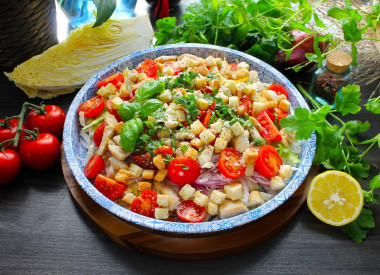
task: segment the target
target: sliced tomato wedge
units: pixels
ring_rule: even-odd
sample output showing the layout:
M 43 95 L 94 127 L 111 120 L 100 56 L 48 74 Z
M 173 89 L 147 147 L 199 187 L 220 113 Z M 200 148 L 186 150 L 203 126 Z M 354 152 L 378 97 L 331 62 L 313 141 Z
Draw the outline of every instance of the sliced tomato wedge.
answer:
M 119 82 L 122 83 L 124 82 L 124 75 L 122 73 L 118 73 L 116 74 L 111 76 L 97 83 L 98 88 L 100 88 L 106 86 L 110 83 L 117 87 Z
M 86 177 L 91 179 L 94 178 L 103 171 L 105 167 L 105 163 L 102 157 L 98 155 L 94 154 L 87 163 L 84 169 L 84 173 Z
M 281 120 L 281 119 L 286 117 L 290 114 L 287 112 L 285 112 L 278 108 L 275 108 L 274 111 L 276 113 L 278 121 L 279 123 Z
M 126 189 L 127 186 L 103 175 L 99 174 L 95 179 L 94 183 L 94 187 L 106 197 L 111 200 L 114 200 L 118 198 L 123 194 Z
M 247 96 L 245 95 L 244 94 L 240 100 L 242 105 L 246 107 L 246 113 L 249 114 L 250 114 L 252 110 L 251 105 L 252 107 L 251 99 Z
M 172 156 L 174 155 L 173 153 L 173 149 L 171 147 L 167 146 L 162 146 L 158 148 L 153 150 L 153 154 L 158 155 L 158 154 L 162 154 L 162 156 L 166 157 L 168 155 Z
M 275 92 L 276 92 L 277 96 L 278 95 L 284 94 L 288 100 L 288 94 L 286 90 L 282 85 L 277 84 L 273 84 L 269 86 L 268 85 L 267 90 L 271 90 Z
M 159 207 L 158 203 L 157 202 L 157 193 L 151 190 L 146 190 L 141 193 L 139 197 L 135 198 L 132 202 L 131 207 L 131 211 L 149 217 L 154 218 L 155 214 L 155 208 Z
M 281 134 L 280 133 L 270 117 L 269 116 L 265 110 L 264 110 L 258 115 L 257 119 L 258 121 L 261 125 L 263 129 L 260 133 L 262 137 L 263 138 L 269 141 L 278 142 L 282 140 Z
M 204 207 L 197 205 L 194 201 L 190 200 L 185 200 L 187 201 L 182 201 L 177 207 L 176 211 L 179 218 L 180 219 L 185 222 L 194 223 L 198 223 L 203 221 L 206 215 L 206 211 Z
M 208 126 L 210 119 L 212 115 L 212 114 L 211 110 L 207 110 L 206 114 L 203 119 L 203 122 L 202 123 L 205 128 L 208 128 Z
M 110 99 L 108 100 L 107 101 L 106 106 L 109 113 L 115 116 L 115 117 L 119 122 L 123 120 L 121 118 L 120 116 L 117 112 L 117 110 L 113 109 L 111 106 L 111 99 Z
M 226 147 L 228 148 L 223 149 L 219 157 L 218 166 L 220 172 L 226 177 L 231 178 L 233 179 L 238 178 L 244 175 L 246 167 L 242 157 L 242 154 L 235 149 L 231 147 Z
M 104 108 L 104 104 L 103 97 L 99 96 L 96 96 L 82 103 L 81 104 L 78 109 L 78 115 L 80 112 L 84 112 L 84 117 L 89 118 L 93 118 L 97 117 L 102 113 Z
M 264 146 L 260 148 L 258 153 L 258 157 L 255 163 L 255 170 L 262 175 L 266 177 L 272 177 L 278 174 L 280 168 L 283 163 L 282 160 L 280 156 L 274 147 L 270 145 L 264 145 Z
M 140 166 L 143 168 L 148 169 L 156 169 L 156 166 L 154 165 L 152 156 L 147 152 L 145 154 L 141 155 L 137 155 L 132 157 L 135 162 Z
M 105 127 L 105 123 L 104 122 L 102 123 L 95 129 L 93 137 L 94 142 L 97 147 L 99 147 L 102 140 L 103 135 Z
M 141 73 L 145 73 L 148 77 L 153 78 L 157 78 L 157 64 L 154 60 L 148 59 L 147 59 L 138 67 L 136 69 L 137 72 Z

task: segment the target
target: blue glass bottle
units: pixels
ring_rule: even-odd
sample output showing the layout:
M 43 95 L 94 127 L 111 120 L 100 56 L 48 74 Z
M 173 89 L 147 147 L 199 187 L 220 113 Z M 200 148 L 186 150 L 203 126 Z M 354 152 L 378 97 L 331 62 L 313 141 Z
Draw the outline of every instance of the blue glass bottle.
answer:
M 97 11 L 92 0 L 57 0 L 59 5 L 67 17 L 71 25 L 75 28 L 83 25 L 88 22 L 95 22 L 95 16 L 93 11 Z M 111 18 L 116 18 L 118 19 L 134 17 L 134 11 L 136 4 L 136 0 L 117 0 L 116 8 Z

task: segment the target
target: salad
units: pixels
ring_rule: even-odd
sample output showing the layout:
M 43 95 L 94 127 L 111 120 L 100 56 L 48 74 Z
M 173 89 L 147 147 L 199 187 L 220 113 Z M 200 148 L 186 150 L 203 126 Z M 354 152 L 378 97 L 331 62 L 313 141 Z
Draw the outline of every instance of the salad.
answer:
M 286 89 L 280 85 L 260 82 L 257 72 L 249 68 L 246 62 L 233 63 L 211 56 L 203 58 L 188 54 L 176 56 L 161 56 L 153 60 L 147 59 L 134 69 L 127 69 L 97 83 L 97 95 L 81 104 L 77 112 L 82 129 L 80 142 L 88 149 L 84 174 L 104 196 L 136 213 L 156 219 L 194 223 L 227 218 L 238 215 L 264 204 L 284 188 L 299 161 L 300 143 L 295 141 L 294 134 L 280 127 L 279 121 L 288 115 L 291 108 Z

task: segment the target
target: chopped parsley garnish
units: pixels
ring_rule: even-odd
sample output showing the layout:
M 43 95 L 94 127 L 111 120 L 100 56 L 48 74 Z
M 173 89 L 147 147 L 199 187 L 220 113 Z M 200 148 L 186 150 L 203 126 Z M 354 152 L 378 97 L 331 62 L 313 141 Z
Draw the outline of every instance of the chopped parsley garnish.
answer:
M 185 145 L 180 147 L 181 151 L 185 152 L 185 150 L 186 152 L 189 147 Z
M 188 123 L 191 124 L 195 121 L 197 116 L 199 115 L 199 111 L 198 107 L 196 103 L 196 98 L 194 94 L 191 94 L 181 97 L 175 99 L 174 102 L 175 103 L 185 107 L 186 113 L 187 113 L 187 117 L 186 118 Z
M 190 71 L 186 71 L 182 73 L 178 75 L 178 77 L 173 80 L 169 79 L 166 81 L 165 86 L 166 89 L 172 90 L 175 88 L 184 88 L 189 91 L 193 91 L 195 83 L 194 84 L 195 79 L 198 75 L 199 74 Z
M 167 165 L 173 158 L 174 160 L 174 157 L 168 154 L 166 154 L 166 156 L 163 160 Z

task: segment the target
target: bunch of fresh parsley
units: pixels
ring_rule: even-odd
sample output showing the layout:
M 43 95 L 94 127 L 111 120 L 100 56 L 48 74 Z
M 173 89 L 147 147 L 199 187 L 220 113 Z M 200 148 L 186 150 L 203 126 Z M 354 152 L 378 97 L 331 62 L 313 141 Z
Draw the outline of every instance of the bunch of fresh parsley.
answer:
M 360 182 L 363 178 L 367 178 L 369 175 L 370 164 L 364 159 L 365 154 L 377 143 L 380 148 L 380 133 L 370 139 L 360 141 L 357 134 L 365 132 L 370 128 L 370 123 L 357 120 L 351 120 L 344 122 L 337 114 L 344 116 L 348 114 L 356 114 L 361 110 L 360 101 L 360 87 L 357 85 L 349 85 L 343 88 L 341 94 L 337 94 L 335 98 L 335 110 L 332 110 L 330 105 L 322 105 L 317 102 L 298 84 L 298 87 L 302 94 L 309 99 L 314 108 L 311 112 L 304 108 L 299 107 L 295 109 L 294 114 L 282 119 L 280 123 L 282 127 L 290 131 L 296 131 L 295 137 L 299 140 L 304 140 L 309 139 L 314 129 L 317 136 L 317 146 L 315 156 L 313 163 L 322 165 L 327 169 L 339 170 L 348 173 Z M 354 221 L 342 227 L 342 231 L 348 234 L 357 243 L 361 242 L 371 228 L 375 227 L 372 210 L 367 207 L 370 203 L 378 204 L 379 195 L 374 193 L 374 190 L 380 188 L 380 173 L 371 180 L 369 185 L 370 191 L 363 190 L 365 206 L 358 218 Z M 378 96 L 365 104 L 366 109 L 374 114 L 380 114 L 380 100 Z M 327 120 L 327 116 L 331 116 L 337 124 L 332 124 Z M 367 147 L 361 152 L 358 147 L 362 145 Z

